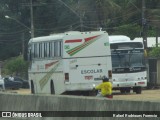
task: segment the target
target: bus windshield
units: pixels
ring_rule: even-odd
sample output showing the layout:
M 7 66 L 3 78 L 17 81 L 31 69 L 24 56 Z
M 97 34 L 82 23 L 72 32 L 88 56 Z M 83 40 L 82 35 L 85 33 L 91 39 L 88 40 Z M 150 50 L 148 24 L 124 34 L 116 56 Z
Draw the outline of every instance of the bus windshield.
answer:
M 121 68 L 136 67 L 145 67 L 145 65 L 144 54 L 142 53 L 116 53 L 118 54 L 114 53 L 116 54 L 112 54 L 112 67 L 117 68 Z

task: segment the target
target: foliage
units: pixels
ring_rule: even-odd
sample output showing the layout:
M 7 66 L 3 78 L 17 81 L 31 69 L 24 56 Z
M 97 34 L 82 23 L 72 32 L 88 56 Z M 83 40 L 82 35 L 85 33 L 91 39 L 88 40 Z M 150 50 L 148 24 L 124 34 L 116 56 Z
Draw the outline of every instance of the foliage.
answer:
M 139 37 L 140 36 L 140 32 L 141 28 L 138 24 L 127 24 L 123 25 L 117 28 L 115 28 L 115 30 L 114 34 L 117 35 L 118 34 L 119 35 L 124 34 L 128 36 L 132 39 L 133 39 L 136 37 L 134 36 Z
M 153 47 L 151 51 L 149 53 L 149 57 L 151 57 L 160 58 L 160 47 Z
M 80 31 L 91 31 L 96 30 L 101 27 L 105 30 L 110 34 L 121 34 L 126 35 L 132 38 L 132 39 L 136 37 L 140 37 L 141 30 L 142 24 L 142 0 L 33 0 L 33 21 L 31 19 L 30 10 L 30 0 L 0 0 L 0 56 L 0 60 L 5 60 L 11 57 L 19 56 L 25 48 L 25 57 L 27 54 L 27 48 L 28 42 L 31 37 L 30 30 L 26 29 L 22 24 L 30 28 L 31 24 L 31 21 L 34 23 L 34 33 L 35 37 L 37 37 L 51 34 L 52 33 L 56 33 L 63 32 L 71 30 Z M 148 36 L 150 37 L 156 35 L 156 28 L 160 29 L 159 21 L 160 19 L 160 12 L 159 8 L 160 4 L 160 0 L 146 0 L 146 16 Z M 13 19 L 6 19 L 5 17 L 7 15 Z M 26 46 L 24 48 L 21 46 Z
M 6 61 L 5 64 L 3 71 L 3 74 L 7 75 L 12 74 L 17 75 L 15 76 L 19 75 L 17 76 L 23 76 L 24 74 L 28 69 L 28 63 L 25 61 L 24 61 L 22 56 L 17 56 L 19 57 L 15 57 Z

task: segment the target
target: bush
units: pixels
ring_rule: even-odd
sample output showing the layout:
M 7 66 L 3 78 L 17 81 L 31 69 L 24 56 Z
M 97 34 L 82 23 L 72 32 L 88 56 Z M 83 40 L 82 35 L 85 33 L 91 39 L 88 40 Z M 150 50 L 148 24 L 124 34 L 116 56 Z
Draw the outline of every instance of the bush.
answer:
M 14 75 L 23 77 L 27 75 L 28 67 L 28 63 L 25 61 L 24 60 L 22 56 L 17 56 L 19 57 L 15 57 L 10 59 L 6 61 L 4 66 L 3 73 L 6 75 L 10 74 L 14 74 Z
M 149 53 L 149 57 L 153 57 L 160 58 L 160 47 L 153 47 L 151 51 Z

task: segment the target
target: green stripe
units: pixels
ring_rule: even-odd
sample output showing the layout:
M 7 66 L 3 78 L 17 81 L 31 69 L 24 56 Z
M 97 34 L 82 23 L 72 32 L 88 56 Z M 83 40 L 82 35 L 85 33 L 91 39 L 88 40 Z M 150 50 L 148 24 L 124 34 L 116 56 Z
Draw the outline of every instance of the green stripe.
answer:
M 67 51 L 68 55 L 70 53 L 70 56 L 72 56 L 80 51 L 91 44 L 92 43 L 98 39 L 94 39 L 90 41 L 88 41 L 74 48 L 72 48 L 72 49 Z M 75 52 L 71 53 L 70 52 L 74 51 Z M 73 50 L 78 49 L 75 51 Z
M 75 47 L 76 48 L 73 48 L 67 51 L 69 54 L 69 52 L 74 50 L 78 48 L 79 50 L 79 48 L 84 46 L 85 45 L 90 43 L 92 41 L 87 41 L 89 42 L 86 42 L 80 45 Z
M 42 90 L 49 80 L 49 79 L 51 76 L 55 71 L 59 65 L 59 64 L 58 62 L 56 66 L 55 64 L 55 67 L 48 72 L 39 82 L 41 90 Z
M 95 40 L 91 42 L 83 46 L 81 46 L 83 47 L 74 52 L 69 55 L 72 56 L 74 55 L 88 46 L 95 41 Z

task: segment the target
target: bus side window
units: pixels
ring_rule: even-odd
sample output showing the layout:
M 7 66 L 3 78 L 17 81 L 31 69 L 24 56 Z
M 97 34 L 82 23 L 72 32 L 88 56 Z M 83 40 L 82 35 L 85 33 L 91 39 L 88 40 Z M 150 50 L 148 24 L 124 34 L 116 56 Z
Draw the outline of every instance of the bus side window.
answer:
M 58 57 L 62 56 L 61 55 L 61 48 L 60 50 L 61 46 L 60 41 L 58 41 L 57 54 Z
M 54 44 L 54 57 L 57 57 L 58 55 L 58 41 L 55 41 Z
M 49 57 L 52 57 L 52 42 L 49 42 Z
M 31 46 L 31 58 L 34 58 L 34 43 L 32 43 Z
M 51 57 L 54 57 L 54 50 L 55 52 L 54 46 L 54 42 L 52 42 L 52 50 L 51 54 L 52 52 Z
M 63 44 L 62 46 L 62 41 L 60 41 L 60 56 L 62 57 L 63 52 L 62 51 L 63 49 L 62 48 Z
M 46 47 L 47 57 L 48 59 L 50 57 L 49 52 L 49 42 L 47 42 L 46 45 L 47 49 Z
M 47 43 L 45 41 L 44 46 L 44 56 L 46 59 L 47 55 Z
M 37 53 L 36 57 L 39 58 L 39 43 L 37 43 Z
M 39 55 L 41 59 L 42 57 L 42 43 L 40 43 L 39 46 Z
M 35 58 L 39 57 L 37 55 L 37 43 L 34 43 L 34 58 Z
M 41 47 L 42 52 L 42 56 L 40 57 L 44 58 L 44 43 L 42 43 L 42 49 Z
M 61 57 L 62 55 L 62 41 L 58 41 L 54 42 L 54 57 Z
M 32 60 L 32 56 L 31 53 L 32 55 L 31 50 L 31 46 L 29 46 L 28 51 L 28 61 L 31 61 Z

